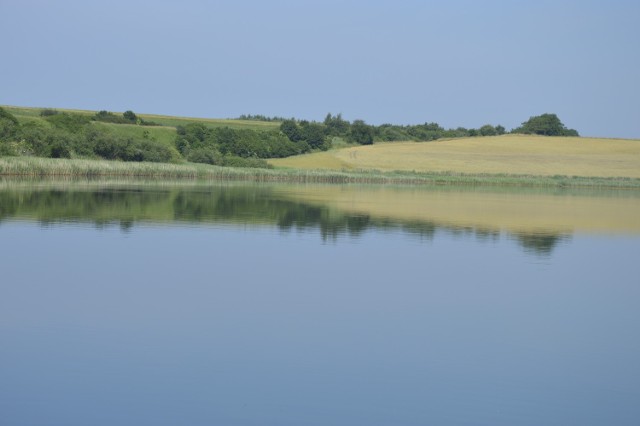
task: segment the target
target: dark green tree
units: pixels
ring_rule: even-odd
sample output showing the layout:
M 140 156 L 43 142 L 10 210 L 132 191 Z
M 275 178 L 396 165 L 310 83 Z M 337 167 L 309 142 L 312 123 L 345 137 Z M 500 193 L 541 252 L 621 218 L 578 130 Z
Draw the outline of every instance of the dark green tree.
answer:
M 487 124 L 482 126 L 479 130 L 479 132 L 481 136 L 494 136 L 498 134 L 498 133 L 495 127 L 489 124 Z
M 367 125 L 363 120 L 354 120 L 351 126 L 350 133 L 349 137 L 351 141 L 362 145 L 366 145 L 373 144 L 374 130 L 371 126 Z
M 137 122 L 137 118 L 136 114 L 132 111 L 130 110 L 128 110 L 123 113 L 123 117 L 124 119 L 133 123 L 135 123 Z
M 324 125 L 326 126 L 328 135 L 333 136 L 347 136 L 350 129 L 350 125 L 349 121 L 343 119 L 341 113 L 339 113 L 335 116 L 332 116 L 331 113 L 328 113 L 324 121 Z
M 522 123 L 521 128 L 514 129 L 514 133 L 534 134 L 548 136 L 579 136 L 577 131 L 573 129 L 567 129 L 557 116 L 556 114 L 545 113 L 539 116 L 533 116 L 527 121 Z
M 310 123 L 305 121 L 304 124 L 301 128 L 302 137 L 308 144 L 312 149 L 327 149 L 328 145 L 326 142 L 326 134 L 325 136 L 326 127 L 322 124 L 314 122 Z
M 283 121 L 280 126 L 280 131 L 284 134 L 293 142 L 300 142 L 303 138 L 300 129 L 295 120 L 291 119 Z

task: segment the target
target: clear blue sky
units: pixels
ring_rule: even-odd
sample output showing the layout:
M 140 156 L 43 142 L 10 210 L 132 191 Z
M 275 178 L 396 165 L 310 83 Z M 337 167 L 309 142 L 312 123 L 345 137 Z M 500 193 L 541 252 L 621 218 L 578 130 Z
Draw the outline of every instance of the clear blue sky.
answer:
M 322 120 L 327 112 L 338 113 L 351 120 L 359 118 L 371 123 L 412 124 L 435 121 L 446 127 L 478 127 L 486 123 L 501 124 L 510 129 L 533 115 L 554 111 L 569 128 L 576 128 L 583 136 L 640 137 L 640 2 L 636 1 L 403 1 L 324 0 L 320 1 L 170 1 L 68 1 L 0 0 L 0 104 L 140 112 L 206 117 L 236 117 L 241 114 L 261 114 Z

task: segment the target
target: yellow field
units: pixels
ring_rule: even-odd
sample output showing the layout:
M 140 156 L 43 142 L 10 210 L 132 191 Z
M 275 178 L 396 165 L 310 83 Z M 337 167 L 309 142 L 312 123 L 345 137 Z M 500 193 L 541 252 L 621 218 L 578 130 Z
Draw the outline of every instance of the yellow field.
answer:
M 567 137 L 547 137 L 524 135 L 503 135 L 505 136 L 466 138 L 431 142 L 395 142 L 353 147 L 268 161 L 277 167 L 309 169 L 360 170 L 435 172 L 510 174 L 550 176 L 557 175 L 599 177 L 629 177 L 640 178 L 640 140 L 606 139 Z

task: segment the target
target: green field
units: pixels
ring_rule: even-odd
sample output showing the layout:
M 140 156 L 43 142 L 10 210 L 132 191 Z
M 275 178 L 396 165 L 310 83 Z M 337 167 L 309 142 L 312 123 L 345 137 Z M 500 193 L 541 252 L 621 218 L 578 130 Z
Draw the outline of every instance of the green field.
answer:
M 245 120 L 180 117 L 161 115 L 140 113 L 136 112 L 137 116 L 147 121 L 151 121 L 170 128 L 180 125 L 185 125 L 191 123 L 203 123 L 211 127 L 227 127 L 239 129 L 245 128 L 257 130 L 271 130 L 278 129 L 280 123 L 274 121 L 270 122 L 262 121 Z M 40 114 L 43 108 L 39 107 L 21 107 L 0 105 L 4 109 L 12 114 L 21 121 L 37 119 L 41 121 Z M 80 114 L 91 116 L 95 115 L 96 111 L 54 108 L 59 112 L 64 112 Z M 115 112 L 119 116 L 123 112 Z M 175 128 L 173 130 L 175 135 Z
M 547 137 L 527 135 L 502 135 L 504 136 L 466 138 L 428 142 L 395 142 L 353 147 L 280 159 L 273 159 L 268 162 L 276 167 L 300 169 L 344 170 L 412 171 L 424 173 L 501 174 L 509 175 L 611 177 L 640 178 L 640 140 L 567 137 Z

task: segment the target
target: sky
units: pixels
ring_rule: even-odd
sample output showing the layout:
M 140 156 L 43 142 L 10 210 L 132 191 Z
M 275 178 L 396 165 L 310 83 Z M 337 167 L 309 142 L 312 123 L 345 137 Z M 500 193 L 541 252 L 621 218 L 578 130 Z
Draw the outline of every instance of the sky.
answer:
M 435 121 L 445 127 L 479 127 L 488 123 L 512 129 L 536 114 L 556 113 L 567 127 L 576 129 L 584 136 L 640 138 L 640 1 L 526 1 L 490 0 L 484 1 L 372 0 L 174 1 L 0 0 L 0 104 L 6 105 L 124 111 L 198 117 L 231 118 L 248 113 L 322 121 L 328 112 L 374 124 L 416 124 Z

